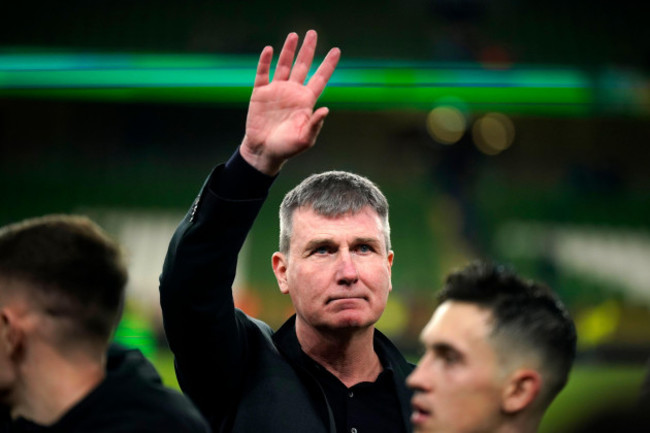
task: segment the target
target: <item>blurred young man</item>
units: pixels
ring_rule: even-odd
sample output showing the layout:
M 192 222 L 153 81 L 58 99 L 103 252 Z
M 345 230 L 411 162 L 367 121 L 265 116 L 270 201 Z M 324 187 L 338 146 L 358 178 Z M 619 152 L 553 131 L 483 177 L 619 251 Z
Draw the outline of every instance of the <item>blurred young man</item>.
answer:
M 348 172 L 328 172 L 310 176 L 285 197 L 280 210 L 280 250 L 272 256 L 272 266 L 281 292 L 290 296 L 296 312 L 277 332 L 234 307 L 231 288 L 235 274 L 238 253 L 266 197 L 275 176 L 287 160 L 313 146 L 328 110 L 314 106 L 335 68 L 341 52 L 332 48 L 310 80 L 304 85 L 315 51 L 317 33 L 309 30 L 293 64 L 299 36 L 290 33 L 279 56 L 272 82 L 269 78 L 272 50 L 266 46 L 261 55 L 248 113 L 244 139 L 232 158 L 212 172 L 194 205 L 172 238 L 161 277 L 160 290 L 166 334 L 175 356 L 176 370 L 181 387 L 195 402 L 216 432 L 298 432 L 321 433 L 346 432 L 400 433 L 410 431 L 410 395 L 404 381 L 413 368 L 390 341 L 375 329 L 391 290 L 392 257 L 386 198 L 370 180 Z
M 449 275 L 439 297 L 440 304 L 420 335 L 426 352 L 406 383 L 414 390 L 412 422 L 415 432 L 422 433 L 531 433 L 536 432 L 546 409 L 566 383 L 576 351 L 576 336 L 574 324 L 557 297 L 546 287 L 533 282 L 525 281 L 502 267 L 478 262 Z
M 0 432 L 134 432 L 187 432 L 206 433 L 210 430 L 197 411 L 183 395 L 164 388 L 154 368 L 136 351 L 113 346 L 109 349 L 109 342 L 120 316 L 127 274 L 120 248 L 87 218 L 71 216 L 47 216 L 28 220 L 0 228 Z

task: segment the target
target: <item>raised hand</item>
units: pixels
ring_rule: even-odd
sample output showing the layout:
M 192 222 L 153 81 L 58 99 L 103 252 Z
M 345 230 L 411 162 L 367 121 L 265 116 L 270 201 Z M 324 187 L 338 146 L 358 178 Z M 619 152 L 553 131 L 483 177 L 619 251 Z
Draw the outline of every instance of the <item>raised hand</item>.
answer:
M 340 50 L 336 48 L 331 49 L 307 84 L 304 83 L 312 63 L 317 41 L 317 34 L 313 29 L 306 33 L 305 38 L 292 68 L 294 56 L 298 43 L 298 36 L 295 32 L 288 35 L 280 54 L 272 81 L 269 81 L 270 66 L 273 55 L 273 47 L 267 46 L 261 52 L 247 116 L 245 136 L 240 147 L 241 156 L 250 164 L 261 172 L 271 175 L 277 174 L 285 161 L 313 146 L 328 112 L 325 106 L 314 111 L 314 106 L 335 69 L 340 57 Z

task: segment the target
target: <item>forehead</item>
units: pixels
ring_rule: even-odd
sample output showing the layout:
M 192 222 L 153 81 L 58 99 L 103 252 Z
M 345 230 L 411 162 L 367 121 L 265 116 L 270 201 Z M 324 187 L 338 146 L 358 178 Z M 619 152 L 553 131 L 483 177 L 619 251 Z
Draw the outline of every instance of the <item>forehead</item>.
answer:
M 454 301 L 444 301 L 435 311 L 431 319 L 421 333 L 421 341 L 427 347 L 441 343 L 450 344 L 462 350 L 470 351 L 489 346 L 489 337 L 492 330 L 492 315 L 490 311 L 470 303 Z
M 383 230 L 382 219 L 374 209 L 369 206 L 365 206 L 359 211 L 354 213 L 350 212 L 335 216 L 326 216 L 318 214 L 310 207 L 302 207 L 295 210 L 292 217 L 293 233 L 293 239 L 301 236 L 336 235 L 355 235 L 363 233 L 364 236 L 371 236 L 381 237 Z

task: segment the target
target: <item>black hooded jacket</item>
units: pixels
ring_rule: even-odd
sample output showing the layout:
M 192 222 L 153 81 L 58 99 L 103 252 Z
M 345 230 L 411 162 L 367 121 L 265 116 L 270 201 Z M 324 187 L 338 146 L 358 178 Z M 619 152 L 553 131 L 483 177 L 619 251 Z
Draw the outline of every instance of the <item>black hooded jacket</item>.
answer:
M 113 344 L 108 351 L 106 378 L 93 390 L 59 419 L 55 424 L 48 426 L 39 425 L 20 417 L 11 423 L 7 412 L 2 415 L 5 419 L 0 420 L 0 433 L 34 432 L 55 433 L 155 433 L 163 432 L 204 433 L 210 432 L 206 422 L 188 399 L 178 392 L 165 387 L 154 367 L 138 350 L 130 349 Z

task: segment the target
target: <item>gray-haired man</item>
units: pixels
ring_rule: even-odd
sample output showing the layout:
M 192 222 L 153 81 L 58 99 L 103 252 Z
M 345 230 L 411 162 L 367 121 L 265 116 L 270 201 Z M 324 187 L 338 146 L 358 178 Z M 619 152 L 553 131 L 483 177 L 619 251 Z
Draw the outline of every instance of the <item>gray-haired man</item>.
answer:
M 297 431 L 306 432 L 409 432 L 410 394 L 404 382 L 412 367 L 387 338 L 377 331 L 374 326 L 384 310 L 391 285 L 392 254 L 389 241 L 388 206 L 385 197 L 368 179 L 349 173 L 329 172 L 308 178 L 285 198 L 281 208 L 280 251 L 273 254 L 272 264 L 281 292 L 291 297 L 296 313 L 276 333 L 263 323 L 234 308 L 231 287 L 234 278 L 237 256 L 273 181 L 285 161 L 314 145 L 328 108 L 313 109 L 316 101 L 332 74 L 341 52 L 332 48 L 308 83 L 303 85 L 314 54 L 317 33 L 309 31 L 292 67 L 298 39 L 294 33 L 287 36 L 272 82 L 268 79 L 272 52 L 269 46 L 262 51 L 249 107 L 244 140 L 231 159 L 211 173 L 193 207 L 172 238 L 162 275 L 160 289 L 166 333 L 175 357 L 179 384 L 210 421 L 214 431 L 261 432 Z

